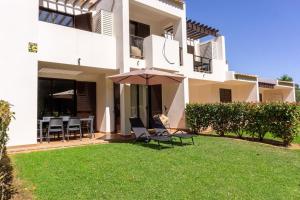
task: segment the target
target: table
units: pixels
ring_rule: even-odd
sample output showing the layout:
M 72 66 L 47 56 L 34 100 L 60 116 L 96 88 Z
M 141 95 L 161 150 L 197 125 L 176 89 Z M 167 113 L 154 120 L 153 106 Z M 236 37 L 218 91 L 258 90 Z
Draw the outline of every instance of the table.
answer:
M 46 119 L 38 120 L 39 126 L 39 131 L 40 143 L 42 143 L 43 137 L 43 125 L 44 123 L 48 123 L 50 122 L 50 118 L 48 119 Z M 80 118 L 81 123 L 82 122 L 85 122 L 89 123 L 90 130 L 89 130 L 91 135 L 92 134 L 95 138 L 95 135 L 93 127 L 94 122 L 93 118 Z M 65 123 L 69 121 L 68 119 L 62 118 Z

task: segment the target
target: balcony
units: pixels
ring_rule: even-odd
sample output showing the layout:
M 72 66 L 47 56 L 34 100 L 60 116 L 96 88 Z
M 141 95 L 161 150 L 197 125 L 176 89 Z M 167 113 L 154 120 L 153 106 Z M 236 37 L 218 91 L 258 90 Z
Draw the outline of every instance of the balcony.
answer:
M 43 22 L 39 21 L 39 27 L 38 42 L 39 40 L 38 60 L 47 62 L 68 64 L 69 65 L 78 65 L 97 68 L 108 69 L 116 69 L 116 42 L 115 38 L 107 35 L 75 29 L 63 26 L 59 26 L 55 24 Z
M 212 59 L 210 58 L 203 57 L 194 55 L 193 57 L 194 65 L 194 71 L 197 72 L 208 73 L 212 73 Z
M 137 36 L 131 35 L 130 38 L 130 54 L 131 58 L 142 59 L 144 58 L 143 51 L 144 47 L 143 46 L 144 38 Z
M 175 40 L 169 39 L 159 36 L 154 35 L 150 35 L 150 36 L 145 38 L 143 44 L 143 53 L 146 63 L 146 67 L 149 68 L 154 68 L 168 70 L 174 71 L 178 71 L 179 70 L 180 62 L 180 53 L 179 42 Z

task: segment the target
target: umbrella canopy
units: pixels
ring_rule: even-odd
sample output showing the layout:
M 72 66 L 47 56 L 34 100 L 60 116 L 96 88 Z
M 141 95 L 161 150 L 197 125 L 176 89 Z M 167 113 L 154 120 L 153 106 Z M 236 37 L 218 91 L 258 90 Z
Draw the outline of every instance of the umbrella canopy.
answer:
M 130 84 L 149 85 L 167 84 L 174 83 L 181 83 L 182 81 L 185 77 L 180 75 L 170 73 L 162 71 L 151 69 L 140 69 L 142 70 L 137 70 L 126 73 L 111 76 L 107 77 L 110 78 L 113 82 L 121 84 Z

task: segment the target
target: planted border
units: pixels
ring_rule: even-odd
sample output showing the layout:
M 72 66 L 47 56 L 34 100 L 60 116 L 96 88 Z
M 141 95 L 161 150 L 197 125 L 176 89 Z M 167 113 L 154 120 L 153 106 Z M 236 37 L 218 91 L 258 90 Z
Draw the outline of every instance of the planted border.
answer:
M 0 100 L 0 198 L 1 200 L 10 199 L 13 191 L 12 180 L 13 178 L 12 173 L 12 169 L 9 157 L 8 158 L 6 150 L 6 146 L 8 139 L 8 134 L 7 136 L 8 127 L 13 117 L 13 113 L 10 111 L 10 107 L 9 103 L 2 100 Z
M 296 104 L 282 103 L 264 103 L 260 104 L 244 103 L 231 103 L 227 104 L 219 103 L 214 104 L 188 104 L 186 108 L 186 120 L 187 124 L 194 132 L 199 133 L 210 127 L 219 135 L 222 136 L 229 133 L 235 133 L 238 137 L 242 137 L 245 132 L 262 141 L 267 133 L 271 133 L 273 137 L 282 139 L 284 145 L 289 145 L 297 135 L 299 131 L 300 106 Z

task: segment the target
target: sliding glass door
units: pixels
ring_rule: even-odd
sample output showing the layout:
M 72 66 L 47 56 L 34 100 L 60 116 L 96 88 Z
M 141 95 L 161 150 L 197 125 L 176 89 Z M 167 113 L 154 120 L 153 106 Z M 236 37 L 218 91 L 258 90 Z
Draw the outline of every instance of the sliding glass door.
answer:
M 137 117 L 141 118 L 141 119 L 145 125 L 146 126 L 151 128 L 151 125 L 150 120 L 153 116 L 158 114 L 162 114 L 162 94 L 161 85 L 148 86 L 142 85 L 131 85 L 131 117 Z
M 87 117 L 90 115 L 96 116 L 96 83 L 92 82 L 78 82 L 74 80 L 55 79 L 47 78 L 38 78 L 38 117 L 41 118 L 45 116 L 70 116 Z
M 39 78 L 38 83 L 38 117 L 40 118 L 44 116 L 63 116 L 61 115 L 76 116 L 76 104 L 75 89 L 75 81 L 69 80 L 52 79 L 44 78 Z

